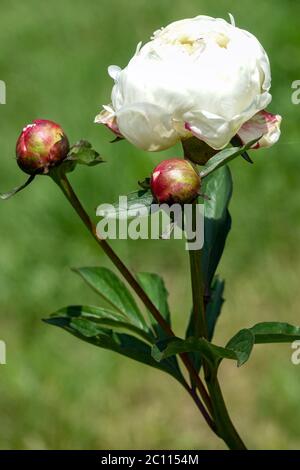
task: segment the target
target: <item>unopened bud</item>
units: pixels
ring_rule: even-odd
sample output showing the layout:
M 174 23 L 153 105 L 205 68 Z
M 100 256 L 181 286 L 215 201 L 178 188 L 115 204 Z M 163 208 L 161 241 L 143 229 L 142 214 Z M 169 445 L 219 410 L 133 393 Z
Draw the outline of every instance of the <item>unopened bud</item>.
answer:
M 29 174 L 44 174 L 48 173 L 50 168 L 59 165 L 67 156 L 69 149 L 69 144 L 68 139 L 63 130 L 59 125 L 49 120 L 36 120 L 31 124 L 27 125 L 23 130 L 17 141 L 16 150 L 17 162 L 20 168 L 25 172 Z
M 191 202 L 196 198 L 199 193 L 201 182 L 200 177 L 190 162 L 183 159 L 171 159 L 163 161 L 153 170 L 150 183 L 153 196 L 160 203 L 166 203 L 168 204 L 179 203 L 183 204 Z

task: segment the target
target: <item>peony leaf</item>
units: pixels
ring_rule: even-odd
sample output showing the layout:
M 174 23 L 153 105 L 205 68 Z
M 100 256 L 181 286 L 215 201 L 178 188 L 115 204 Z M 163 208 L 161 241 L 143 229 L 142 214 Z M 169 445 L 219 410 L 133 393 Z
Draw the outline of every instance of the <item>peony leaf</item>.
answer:
M 153 336 L 142 329 L 129 322 L 125 316 L 116 311 L 100 307 L 90 306 L 67 306 L 69 307 L 63 308 L 51 315 L 47 321 L 48 323 L 55 322 L 57 318 L 72 318 L 72 324 L 76 324 L 79 328 L 81 324 L 83 328 L 87 327 L 86 334 L 93 336 L 98 327 L 112 329 L 115 331 L 122 332 L 128 334 L 132 334 L 137 337 L 150 344 L 153 344 Z
M 72 269 L 83 278 L 87 284 L 91 287 L 106 301 L 116 310 L 130 320 L 131 323 L 147 331 L 149 329 L 144 318 L 139 309 L 132 295 L 123 282 L 119 279 L 117 275 L 108 269 L 103 267 L 84 267 L 82 268 Z
M 176 354 L 198 352 L 201 358 L 204 357 L 216 370 L 223 358 L 232 359 L 236 360 L 238 366 L 243 365 L 249 358 L 253 348 L 254 344 L 279 343 L 291 342 L 300 338 L 300 327 L 280 322 L 264 322 L 254 325 L 252 328 L 240 330 L 227 344 L 225 348 L 217 346 L 202 338 L 191 337 L 184 340 L 178 338 L 160 342 L 153 346 L 152 354 L 157 361 L 171 357 Z
M 138 181 L 139 186 L 143 189 L 146 190 L 150 189 L 150 178 L 148 177 L 141 181 Z
M 97 216 L 120 219 L 134 218 L 138 216 L 143 216 L 150 215 L 153 202 L 153 197 L 151 191 L 148 189 L 141 189 L 130 193 L 126 196 L 126 200 L 120 202 L 120 200 L 116 203 L 107 205 L 107 208 L 97 211 Z
M 239 357 L 238 366 L 242 365 L 248 360 L 254 345 L 255 339 L 254 335 L 252 334 L 251 330 L 247 329 L 242 329 L 227 343 L 226 348 L 232 349 L 239 352 Z
M 237 135 L 233 137 L 230 142 L 231 143 L 233 147 L 237 147 L 243 145 L 243 144 L 240 138 Z M 251 159 L 246 151 L 241 154 L 241 155 L 244 159 L 246 161 L 249 163 L 253 164 L 254 163 L 252 159 Z
M 236 360 L 238 367 L 246 362 L 251 352 L 254 342 L 254 336 L 250 330 L 245 329 L 240 331 L 235 341 L 229 343 L 225 348 L 216 345 L 203 338 L 191 337 L 186 339 L 172 338 L 155 344 L 152 349 L 152 356 L 158 361 L 172 357 L 173 355 L 185 353 L 199 353 L 201 359 L 205 358 L 210 364 L 215 372 L 223 359 L 227 359 Z
M 137 279 L 140 284 L 146 293 L 169 325 L 171 325 L 170 311 L 168 304 L 168 292 L 165 286 L 163 279 L 159 275 L 152 273 L 137 273 Z M 149 318 L 151 322 L 153 328 L 158 338 L 161 339 L 166 337 L 166 333 L 162 329 L 153 319 L 152 315 L 149 312 Z
M 208 161 L 202 169 L 200 173 L 201 178 L 205 178 L 214 171 L 230 162 L 230 161 L 243 154 L 255 144 L 259 139 L 260 141 L 261 136 L 253 140 L 245 145 L 241 147 L 226 148 L 212 157 Z
M 287 323 L 281 322 L 264 322 L 254 325 L 250 330 L 255 335 L 255 344 L 278 343 L 284 343 L 293 341 L 300 338 L 300 327 L 291 325 Z
M 155 360 L 160 361 L 178 354 L 195 352 L 199 352 L 201 357 L 205 358 L 209 362 L 213 369 L 217 369 L 220 362 L 223 358 L 232 359 L 238 361 L 239 359 L 239 351 L 236 352 L 228 348 L 224 348 L 213 344 L 203 338 L 190 337 L 184 340 L 178 338 L 165 340 L 155 344 L 152 349 L 152 354 Z
M 211 341 L 213 337 L 215 328 L 216 327 L 216 323 L 221 312 L 222 306 L 224 302 L 223 293 L 224 293 L 225 281 L 220 279 L 216 277 L 213 282 L 208 299 L 206 301 L 206 315 L 207 321 L 208 339 Z
M 300 327 L 291 325 L 287 323 L 277 322 L 264 322 L 254 325 L 252 328 L 240 330 L 228 343 L 226 347 L 229 348 L 238 349 L 243 352 L 244 356 L 242 362 L 238 365 L 241 365 L 246 362 L 249 358 L 254 344 L 281 343 L 288 343 L 300 338 Z
M 185 383 L 183 377 L 176 361 L 172 358 L 164 360 L 159 363 L 152 358 L 151 351 L 151 338 L 146 335 L 145 331 L 125 322 L 119 318 L 117 313 L 96 307 L 76 306 L 71 306 L 54 313 L 51 317 L 44 320 L 47 323 L 61 328 L 84 341 L 101 348 L 113 351 L 142 363 L 163 371 L 171 375 L 182 384 Z
M 228 167 L 224 166 L 207 177 L 204 181 L 202 187 L 202 192 L 209 197 L 204 200 L 204 213 L 205 217 L 204 224 L 204 244 L 202 252 L 202 268 L 206 293 L 210 295 L 209 290 L 218 265 L 222 256 L 226 240 L 231 227 L 231 219 L 228 208 L 232 193 L 232 180 L 230 171 Z
M 94 150 L 89 142 L 85 140 L 79 140 L 76 144 L 72 146 L 65 161 L 66 162 L 74 162 L 78 164 L 81 164 L 89 166 L 94 166 L 100 163 L 103 163 L 104 161 L 97 151 Z
M 34 179 L 36 175 L 30 175 L 28 179 L 27 179 L 25 183 L 18 187 L 14 188 L 10 191 L 5 193 L 0 193 L 0 198 L 4 200 L 6 200 L 13 196 L 22 190 L 30 184 L 31 184 Z

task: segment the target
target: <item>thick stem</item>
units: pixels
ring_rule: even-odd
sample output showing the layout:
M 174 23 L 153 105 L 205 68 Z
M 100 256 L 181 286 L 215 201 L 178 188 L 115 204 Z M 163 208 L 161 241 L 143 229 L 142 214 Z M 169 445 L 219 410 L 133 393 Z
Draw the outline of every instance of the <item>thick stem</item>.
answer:
M 212 401 L 214 414 L 214 419 L 220 436 L 225 442 L 230 450 L 247 450 L 245 445 L 234 426 L 229 415 L 222 393 L 220 385 L 218 380 L 216 374 L 211 374 L 213 375 L 206 376 L 206 381 L 210 394 Z
M 185 387 L 187 391 L 188 392 L 195 403 L 202 415 L 203 413 L 203 405 L 195 389 L 191 387 L 189 387 L 187 383 Z M 218 437 L 220 437 L 218 431 L 217 427 L 215 423 L 205 409 L 204 412 L 204 418 L 211 429 Z
M 65 174 L 61 174 L 58 172 L 51 175 L 54 182 L 58 185 L 93 237 L 109 258 L 136 293 L 145 306 L 153 316 L 158 323 L 171 338 L 175 336 L 170 327 L 146 293 L 126 266 L 106 241 L 97 234 L 95 225 L 93 223 L 77 197 Z M 215 433 L 214 424 L 208 411 L 211 413 L 212 409 L 211 401 L 206 389 L 189 358 L 188 354 L 183 353 L 180 356 L 186 368 L 193 379 L 206 406 L 206 408 L 196 394 L 192 391 L 192 396 L 196 404 L 207 422 Z M 188 388 L 190 395 L 191 393 L 189 386 Z
M 223 439 L 231 450 L 245 450 L 246 448 L 235 428 L 228 413 L 217 377 L 217 372 L 213 370 L 210 364 L 202 358 L 203 367 L 207 386 L 212 400 L 213 416 L 218 431 L 218 435 Z M 207 338 L 207 333 L 206 316 L 204 298 L 204 285 L 201 264 L 201 250 L 190 250 L 189 252 L 191 271 L 191 277 L 193 301 L 193 310 L 195 330 L 198 336 Z M 193 231 L 197 230 L 196 223 L 196 210 L 193 210 Z
M 198 337 L 202 337 L 207 338 L 207 327 L 205 315 L 204 300 L 204 289 L 203 282 L 199 282 L 199 279 L 202 279 L 201 264 L 201 250 L 189 250 L 190 265 L 191 277 L 192 295 L 193 301 L 193 319 L 196 333 Z M 197 208 L 197 200 L 193 203 L 192 212 L 192 229 L 194 233 L 196 233 L 197 227 L 197 218 L 196 214 Z

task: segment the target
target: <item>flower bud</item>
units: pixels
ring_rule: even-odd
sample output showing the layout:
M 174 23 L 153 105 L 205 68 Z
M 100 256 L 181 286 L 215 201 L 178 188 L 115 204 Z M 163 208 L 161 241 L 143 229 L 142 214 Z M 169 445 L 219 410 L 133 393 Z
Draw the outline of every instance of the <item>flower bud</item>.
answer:
M 67 156 L 69 149 L 69 142 L 62 128 L 57 124 L 49 120 L 36 120 L 31 124 L 27 125 L 23 130 L 17 141 L 16 150 L 17 162 L 20 168 L 25 172 L 29 174 L 47 174 L 50 168 L 59 165 Z
M 201 182 L 200 177 L 191 164 L 191 163 L 186 160 L 180 159 L 171 159 L 163 161 L 153 170 L 150 183 L 152 193 L 155 199 L 160 203 L 165 203 L 169 204 L 176 203 L 183 203 L 181 204 L 192 202 L 197 196 L 199 192 Z

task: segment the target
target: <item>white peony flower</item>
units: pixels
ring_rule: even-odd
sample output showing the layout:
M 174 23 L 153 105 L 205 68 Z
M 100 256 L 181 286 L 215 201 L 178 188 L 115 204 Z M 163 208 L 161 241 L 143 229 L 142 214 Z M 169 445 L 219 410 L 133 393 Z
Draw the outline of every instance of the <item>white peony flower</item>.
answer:
M 134 56 L 123 70 L 116 66 L 109 66 L 109 73 L 115 83 L 112 92 L 111 105 L 107 107 L 96 117 L 95 122 L 104 124 L 139 148 L 150 151 L 159 151 L 170 147 L 180 140 L 194 135 L 215 149 L 223 149 L 237 133 L 243 125 L 271 102 L 270 88 L 271 78 L 268 56 L 259 42 L 252 34 L 238 28 L 222 19 L 217 19 L 206 16 L 199 16 L 195 18 L 178 21 L 154 33 L 152 40 L 143 46 L 139 45 Z

